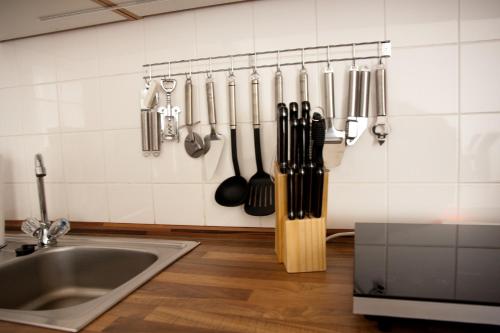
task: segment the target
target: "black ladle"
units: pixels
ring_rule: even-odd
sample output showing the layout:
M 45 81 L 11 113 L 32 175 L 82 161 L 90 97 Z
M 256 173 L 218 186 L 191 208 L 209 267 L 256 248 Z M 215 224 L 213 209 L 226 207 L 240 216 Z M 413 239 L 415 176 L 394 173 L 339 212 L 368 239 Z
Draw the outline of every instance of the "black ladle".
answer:
M 248 195 L 248 184 L 245 178 L 240 175 L 237 153 L 236 126 L 236 115 L 235 108 L 236 110 L 235 96 L 235 78 L 233 74 L 231 74 L 228 81 L 229 97 L 230 121 L 231 147 L 232 161 L 235 175 L 223 181 L 218 187 L 215 193 L 215 199 L 217 203 L 223 206 L 232 207 L 238 206 L 243 204 L 246 202 Z

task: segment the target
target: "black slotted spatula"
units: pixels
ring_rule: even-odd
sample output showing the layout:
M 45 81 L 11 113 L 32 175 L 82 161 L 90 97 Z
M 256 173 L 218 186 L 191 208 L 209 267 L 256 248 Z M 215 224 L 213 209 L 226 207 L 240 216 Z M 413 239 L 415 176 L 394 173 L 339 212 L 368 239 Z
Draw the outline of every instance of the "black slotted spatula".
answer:
M 249 179 L 249 195 L 244 207 L 246 213 L 255 216 L 266 216 L 274 213 L 275 209 L 274 190 L 274 184 L 270 175 L 264 171 L 263 167 L 260 140 L 259 100 L 259 79 L 255 71 L 251 79 L 252 93 L 252 110 L 254 133 L 254 142 L 257 172 Z

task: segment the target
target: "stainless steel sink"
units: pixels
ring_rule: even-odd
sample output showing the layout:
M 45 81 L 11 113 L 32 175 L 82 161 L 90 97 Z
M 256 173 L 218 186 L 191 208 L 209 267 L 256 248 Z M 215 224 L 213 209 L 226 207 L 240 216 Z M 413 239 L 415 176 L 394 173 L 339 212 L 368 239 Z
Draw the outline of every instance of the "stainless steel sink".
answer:
M 14 250 L 22 244 L 32 243 L 34 239 L 23 236 L 7 236 L 7 246 L 0 251 L 0 320 L 4 320 L 69 331 L 76 332 L 175 261 L 199 244 L 192 241 L 169 241 L 148 239 L 122 238 L 81 237 L 67 236 L 59 241 L 57 246 L 41 249 L 32 254 L 16 258 Z

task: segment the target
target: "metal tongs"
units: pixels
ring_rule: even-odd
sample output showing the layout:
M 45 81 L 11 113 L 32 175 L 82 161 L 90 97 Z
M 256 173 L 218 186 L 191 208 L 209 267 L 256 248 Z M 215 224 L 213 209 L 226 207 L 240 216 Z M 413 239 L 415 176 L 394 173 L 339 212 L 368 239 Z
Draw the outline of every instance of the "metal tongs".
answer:
M 376 86 L 376 96 L 377 117 L 375 125 L 372 128 L 372 132 L 375 136 L 379 144 L 382 145 L 386 140 L 387 135 L 390 133 L 390 127 L 387 120 L 386 113 L 386 69 L 381 57 L 380 52 L 381 46 L 379 42 L 378 48 L 379 56 L 379 63 L 377 67 L 375 72 Z

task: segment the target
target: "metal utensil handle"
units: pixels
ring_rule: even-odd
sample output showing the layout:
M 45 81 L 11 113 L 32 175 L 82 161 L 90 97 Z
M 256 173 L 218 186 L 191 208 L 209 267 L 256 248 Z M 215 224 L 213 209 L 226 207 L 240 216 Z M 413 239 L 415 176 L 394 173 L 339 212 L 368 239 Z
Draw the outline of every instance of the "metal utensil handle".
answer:
M 148 112 L 150 117 L 149 122 L 150 128 L 149 133 L 150 131 L 150 137 L 151 151 L 155 152 L 159 152 L 160 150 L 161 137 L 160 118 L 160 113 L 154 110 Z
M 193 101 L 192 82 L 191 78 L 187 78 L 186 80 L 185 87 L 185 105 L 186 113 L 185 118 L 187 127 L 188 126 L 192 126 L 193 122 L 193 109 L 192 111 Z
M 368 117 L 369 106 L 370 88 L 370 72 L 368 68 L 363 68 L 360 72 L 359 84 L 360 88 L 359 93 L 359 104 L 358 113 L 359 117 L 364 117 L 364 118 Z
M 214 82 L 210 80 L 206 82 L 207 103 L 208 110 L 209 122 L 210 125 L 216 124 L 217 120 L 216 119 L 215 100 L 214 83 Z
M 145 110 L 141 110 L 141 132 L 142 150 L 143 152 L 147 152 L 151 151 L 150 135 L 149 126 L 149 110 L 147 109 L 143 109 Z
M 277 71 L 275 74 L 275 105 L 280 104 L 278 103 L 283 103 L 283 78 L 282 73 L 281 71 Z
M 377 108 L 377 116 L 386 116 L 386 80 L 386 70 L 384 66 L 380 65 L 376 70 L 376 86 Z
M 348 103 L 348 117 L 356 117 L 358 112 L 357 113 L 358 105 L 358 82 L 359 70 L 357 66 L 352 66 L 349 72 L 349 80 Z
M 252 116 L 254 128 L 258 128 L 260 126 L 259 111 L 259 79 L 254 77 L 251 81 L 252 95 Z
M 231 129 L 236 128 L 236 102 L 235 97 L 236 99 L 235 86 L 235 79 L 230 77 L 228 83 L 229 104 L 230 123 L 230 127 Z
M 324 73 L 324 77 L 325 99 L 325 108 L 326 118 L 330 119 L 334 119 L 335 117 L 335 110 L 334 87 L 334 73 L 331 71 Z
M 307 71 L 304 67 L 300 72 L 299 76 L 300 90 L 300 94 L 301 102 L 305 101 L 309 101 L 308 79 L 308 75 Z

